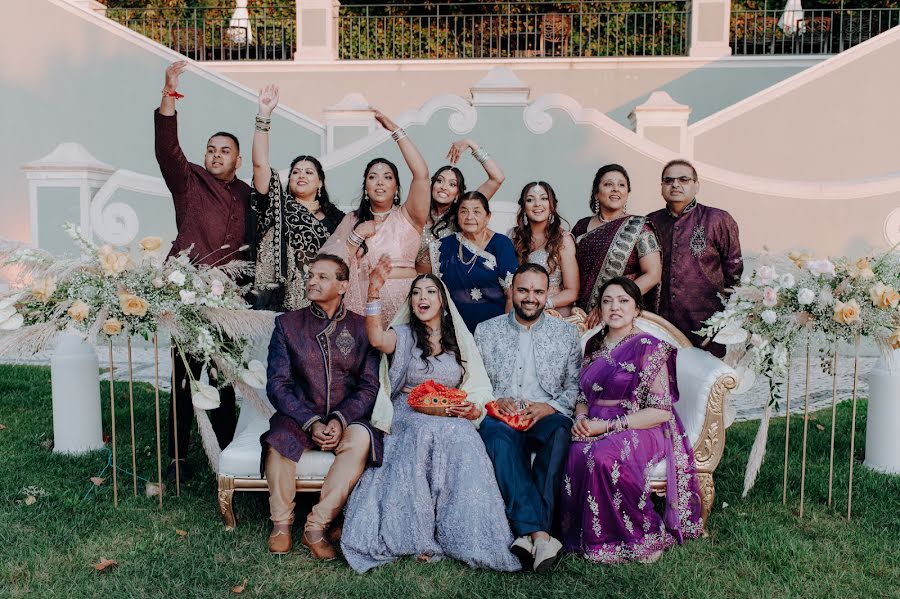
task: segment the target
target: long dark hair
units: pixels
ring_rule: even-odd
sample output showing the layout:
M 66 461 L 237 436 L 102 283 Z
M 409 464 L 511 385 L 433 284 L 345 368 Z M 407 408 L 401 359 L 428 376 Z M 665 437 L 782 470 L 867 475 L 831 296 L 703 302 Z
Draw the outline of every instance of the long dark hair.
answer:
M 421 351 L 422 358 L 425 359 L 432 355 L 428 327 L 415 314 L 412 304 L 412 294 L 416 284 L 423 279 L 427 279 L 435 284 L 439 291 L 442 303 L 440 320 L 441 340 L 441 351 L 452 354 L 461 368 L 463 373 L 465 373 L 464 361 L 457 341 L 455 328 L 449 306 L 449 301 L 444 286 L 436 275 L 428 273 L 419 275 L 412 281 L 408 295 L 407 302 L 410 313 L 410 324 L 416 345 Z M 432 368 L 426 361 L 427 369 Z
M 371 205 L 371 200 L 368 198 L 366 190 L 366 181 L 371 168 L 378 164 L 386 164 L 391 170 L 397 184 L 397 191 L 394 200 L 394 205 L 399 205 L 402 193 L 397 165 L 385 158 L 379 157 L 370 161 L 365 168 L 361 194 L 358 207 L 354 212 L 357 218 L 357 222 L 354 229 L 366 221 L 374 220 L 374 214 Z M 364 241 L 362 247 L 364 255 L 367 252 L 367 247 Z
M 325 183 L 325 172 L 319 160 L 313 156 L 305 155 L 299 155 L 290 163 L 289 175 L 298 162 L 307 161 L 313 164 L 315 168 L 322 185 L 320 192 L 317 196 L 319 203 L 320 209 L 326 216 L 326 217 L 338 222 L 343 218 L 344 213 L 335 206 L 331 201 Z
M 553 218 L 547 225 L 545 247 L 548 254 L 547 270 L 552 273 L 559 264 L 559 257 L 566 231 L 563 226 L 564 219 L 558 214 L 558 199 L 551 185 L 544 181 L 531 181 L 523 187 L 518 200 L 519 207 L 516 218 L 516 224 L 513 230 L 512 239 L 519 264 L 529 263 L 528 257 L 531 252 L 532 234 L 530 223 L 526 223 L 527 218 L 525 208 L 526 197 L 529 190 L 535 186 L 539 186 L 547 193 Z
M 631 192 L 631 185 L 630 178 L 625 168 L 618 164 L 613 163 L 602 166 L 595 174 L 591 188 L 591 193 L 589 199 L 589 208 L 592 213 L 599 215 L 600 211 L 599 202 L 596 197 L 602 177 L 606 174 L 612 172 L 617 172 L 623 175 L 626 181 L 628 191 Z
M 639 315 L 644 308 L 641 290 L 633 280 L 623 276 L 617 276 L 608 280 L 600 287 L 598 295 L 601 303 L 603 294 L 607 288 L 613 285 L 617 285 L 621 286 L 628 296 L 634 300 Z M 586 345 L 584 355 L 587 360 L 593 353 L 601 347 L 607 333 L 608 328 L 604 326 L 601 330 L 590 339 Z
M 458 194 L 446 212 L 432 224 L 431 231 L 436 239 L 441 230 L 454 226 L 454 221 L 449 218 L 455 206 L 458 205 L 460 199 L 466 192 L 465 178 L 461 170 L 454 166 L 450 165 L 445 165 L 437 170 L 431 178 L 431 185 L 430 189 L 433 191 L 434 186 L 439 176 L 450 169 L 457 177 Z M 436 205 L 432 195 L 430 207 L 432 213 L 435 211 Z

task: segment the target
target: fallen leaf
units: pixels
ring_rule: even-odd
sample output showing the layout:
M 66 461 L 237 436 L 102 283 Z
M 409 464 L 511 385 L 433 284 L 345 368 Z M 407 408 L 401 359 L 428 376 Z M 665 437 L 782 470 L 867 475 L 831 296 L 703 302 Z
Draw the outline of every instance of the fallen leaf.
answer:
M 8 427 L 6 425 L 2 424 L 0 424 L 0 431 L 4 430 Z
M 243 592 L 245 589 L 248 582 L 248 579 L 244 579 L 242 583 L 231 588 L 231 592 L 235 594 L 239 594 Z
M 32 495 L 28 495 L 24 501 L 25 505 L 29 505 L 27 506 L 33 505 L 37 501 L 36 497 Z
M 41 440 L 40 445 L 41 447 L 48 450 L 52 450 L 54 443 L 53 439 L 46 439 L 42 441 Z
M 101 557 L 99 563 L 92 565 L 98 572 L 103 573 L 115 569 L 118 565 L 117 561 Z
M 176 529 L 175 532 L 178 536 L 183 537 L 187 536 L 187 531 L 180 529 Z
M 104 483 L 106 479 L 105 478 L 97 477 L 91 477 L 90 480 L 95 486 L 100 486 Z
M 156 497 L 161 493 L 160 488 L 164 493 L 165 485 L 161 485 L 157 483 L 147 483 L 145 490 L 145 497 Z
M 817 423 L 816 425 L 816 429 L 820 431 L 824 431 L 825 430 L 825 426 L 821 424 Z

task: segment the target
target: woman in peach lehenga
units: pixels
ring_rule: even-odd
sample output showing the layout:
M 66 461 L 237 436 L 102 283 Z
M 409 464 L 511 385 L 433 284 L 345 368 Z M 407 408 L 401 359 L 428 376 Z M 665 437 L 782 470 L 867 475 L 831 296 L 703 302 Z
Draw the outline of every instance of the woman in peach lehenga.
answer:
M 362 195 L 357 209 L 344 217 L 338 228 L 322 247 L 320 253 L 334 254 L 344 259 L 350 268 L 350 287 L 345 297 L 345 306 L 352 311 L 363 315 L 367 297 L 368 275 L 382 255 L 389 255 L 393 266 L 388 279 L 382 288 L 380 298 L 383 306 L 382 319 L 386 327 L 407 295 L 412 279 L 416 277 L 415 261 L 419 250 L 422 230 L 429 217 L 431 195 L 428 165 L 405 131 L 386 116 L 376 110 L 375 119 L 387 130 L 391 132 L 412 174 L 412 180 L 406 202 L 401 204 L 401 193 L 397 166 L 385 158 L 376 158 L 369 162 L 365 171 Z

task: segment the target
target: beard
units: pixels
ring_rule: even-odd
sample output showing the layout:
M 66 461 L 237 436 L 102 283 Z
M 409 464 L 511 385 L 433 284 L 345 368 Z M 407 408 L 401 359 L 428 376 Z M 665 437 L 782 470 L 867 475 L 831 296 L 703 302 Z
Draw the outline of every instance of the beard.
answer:
M 518 304 L 513 303 L 514 313 L 522 320 L 529 322 L 532 322 L 538 319 L 541 315 L 544 309 L 544 306 L 538 306 L 535 308 L 533 313 L 528 313 L 524 307 Z

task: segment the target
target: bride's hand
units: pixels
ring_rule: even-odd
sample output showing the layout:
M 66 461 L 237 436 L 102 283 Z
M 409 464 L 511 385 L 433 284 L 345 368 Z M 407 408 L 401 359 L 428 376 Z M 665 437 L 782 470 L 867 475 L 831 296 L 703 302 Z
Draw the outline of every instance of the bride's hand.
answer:
M 586 418 L 580 418 L 582 419 L 577 419 L 575 423 L 572 428 L 572 437 L 588 437 L 593 436 L 591 426 L 591 421 Z
M 590 330 L 597 326 L 601 324 L 602 321 L 599 306 L 589 313 L 585 322 L 585 331 Z

